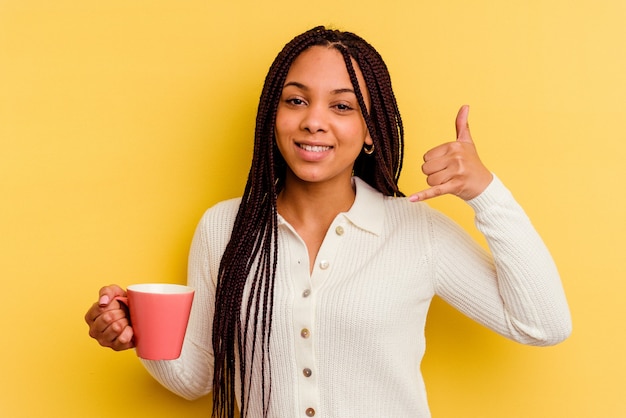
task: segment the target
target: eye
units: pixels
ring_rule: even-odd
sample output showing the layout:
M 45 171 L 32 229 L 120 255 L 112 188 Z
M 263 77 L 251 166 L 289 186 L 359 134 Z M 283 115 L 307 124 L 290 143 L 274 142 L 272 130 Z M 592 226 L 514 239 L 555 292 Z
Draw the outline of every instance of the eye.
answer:
M 353 110 L 353 106 L 352 108 L 350 105 L 343 103 L 339 103 L 334 106 L 335 108 L 336 109 L 341 112 L 345 112 Z
M 305 104 L 305 101 L 299 98 L 288 98 L 290 99 L 286 99 L 285 102 L 291 105 L 296 106 L 301 106 Z

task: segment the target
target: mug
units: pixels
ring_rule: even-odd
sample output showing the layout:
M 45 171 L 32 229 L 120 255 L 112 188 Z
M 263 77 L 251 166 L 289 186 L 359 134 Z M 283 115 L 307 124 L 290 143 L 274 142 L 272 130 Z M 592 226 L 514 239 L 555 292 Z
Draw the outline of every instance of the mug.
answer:
M 116 297 L 115 299 L 126 305 L 129 309 L 131 325 L 133 327 L 136 352 L 139 357 L 148 360 L 172 360 L 180 356 L 190 314 L 194 293 L 194 289 L 188 286 L 172 284 L 147 283 L 149 284 L 135 284 L 127 287 L 127 297 Z

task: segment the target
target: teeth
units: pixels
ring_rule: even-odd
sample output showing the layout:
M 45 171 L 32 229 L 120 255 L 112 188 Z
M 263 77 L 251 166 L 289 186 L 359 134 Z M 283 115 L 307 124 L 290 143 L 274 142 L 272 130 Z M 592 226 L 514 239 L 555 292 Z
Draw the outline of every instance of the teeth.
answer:
M 300 147 L 305 150 L 311 152 L 323 152 L 328 150 L 332 148 L 329 146 L 315 146 L 303 144 L 299 144 Z

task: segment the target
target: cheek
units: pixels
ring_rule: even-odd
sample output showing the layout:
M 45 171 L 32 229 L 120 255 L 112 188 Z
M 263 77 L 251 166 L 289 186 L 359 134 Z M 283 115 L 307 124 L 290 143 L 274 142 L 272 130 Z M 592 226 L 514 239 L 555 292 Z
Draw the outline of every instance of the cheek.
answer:
M 278 110 L 276 117 L 276 120 L 274 130 L 275 135 L 277 139 L 287 136 L 292 132 L 294 128 L 293 126 L 293 122 Z
M 360 119 L 357 121 L 355 121 L 351 124 L 344 127 L 344 132 L 347 137 L 354 138 L 354 140 L 359 142 L 363 142 L 367 136 L 367 128 L 364 120 Z
M 287 132 L 287 128 L 283 124 L 279 123 L 278 118 L 275 125 L 274 130 L 274 142 L 277 147 L 280 153 L 284 158 L 285 152 L 285 145 L 289 136 Z

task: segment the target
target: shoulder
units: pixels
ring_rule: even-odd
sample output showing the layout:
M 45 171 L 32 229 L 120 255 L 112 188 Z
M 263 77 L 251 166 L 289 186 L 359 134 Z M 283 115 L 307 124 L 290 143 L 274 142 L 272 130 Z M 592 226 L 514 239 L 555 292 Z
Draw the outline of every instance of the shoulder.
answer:
M 358 209 L 363 211 L 369 217 L 381 217 L 390 218 L 399 222 L 406 221 L 414 221 L 418 219 L 422 221 L 427 217 L 431 216 L 436 211 L 429 206 L 424 202 L 411 202 L 407 197 L 398 197 L 385 195 L 358 177 L 354 177 L 353 181 L 356 187 L 356 198 L 354 206 Z
M 453 246 L 463 241 L 461 237 L 466 234 L 462 227 L 452 218 L 446 214 L 432 207 L 426 202 L 413 202 L 403 197 L 384 197 L 385 213 L 385 230 L 391 234 L 405 237 L 406 242 L 414 242 L 420 246 L 431 247 L 452 245 Z
M 198 228 L 210 241 L 229 239 L 231 234 L 232 230 L 241 200 L 241 198 L 233 198 L 218 203 L 206 210 L 201 219 Z
M 203 218 L 208 220 L 217 219 L 231 218 L 234 220 L 241 202 L 241 197 L 221 201 L 217 203 L 205 211 Z
M 383 196 L 383 203 L 385 210 L 385 216 L 398 223 L 432 222 L 433 217 L 438 217 L 443 215 L 424 202 L 411 202 L 405 197 L 401 197 Z

